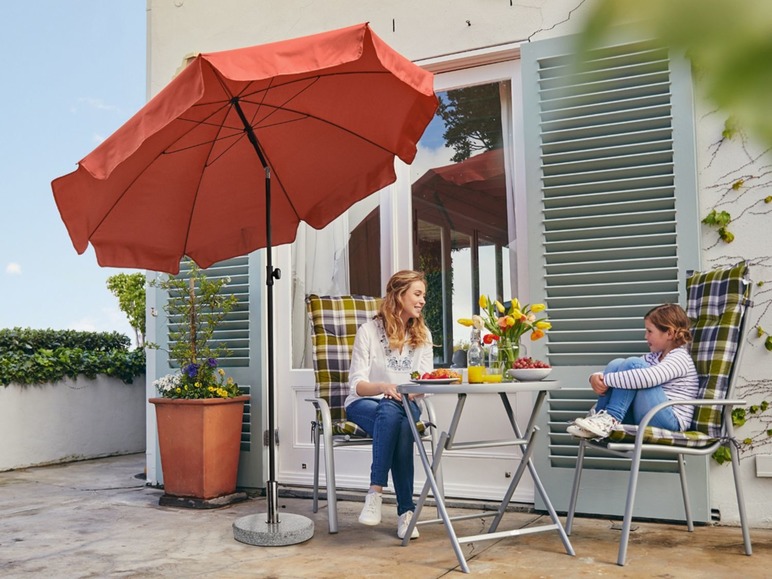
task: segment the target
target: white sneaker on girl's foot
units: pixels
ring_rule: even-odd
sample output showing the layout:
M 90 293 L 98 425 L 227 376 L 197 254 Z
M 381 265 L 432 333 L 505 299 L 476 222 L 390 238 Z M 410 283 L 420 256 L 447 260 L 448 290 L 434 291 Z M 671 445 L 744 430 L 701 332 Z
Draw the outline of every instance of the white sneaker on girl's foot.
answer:
M 581 427 L 574 423 L 571 423 L 567 428 L 567 433 L 575 437 L 579 438 L 583 438 L 587 439 L 596 438 L 595 434 Z
M 574 422 L 577 426 L 592 433 L 595 437 L 602 438 L 608 437 L 612 430 L 619 424 L 619 420 L 609 414 L 604 410 L 602 410 L 592 416 L 578 419 Z
M 397 535 L 400 539 L 404 539 L 407 532 L 408 527 L 415 512 L 411 511 L 407 511 L 399 516 L 398 522 Z M 410 537 L 411 539 L 415 539 L 420 536 L 417 527 L 414 527 Z
M 381 521 L 382 493 L 376 492 L 368 492 L 366 496 L 365 503 L 358 520 L 362 524 L 370 526 L 378 525 Z

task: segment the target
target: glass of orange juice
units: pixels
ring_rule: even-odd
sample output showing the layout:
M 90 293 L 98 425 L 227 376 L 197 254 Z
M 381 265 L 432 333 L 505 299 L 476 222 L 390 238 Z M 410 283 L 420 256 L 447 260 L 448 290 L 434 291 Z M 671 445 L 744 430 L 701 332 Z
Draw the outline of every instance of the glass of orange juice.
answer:
M 481 383 L 483 382 L 483 376 L 486 374 L 487 370 L 484 366 L 469 366 L 467 369 L 468 381 L 470 384 Z

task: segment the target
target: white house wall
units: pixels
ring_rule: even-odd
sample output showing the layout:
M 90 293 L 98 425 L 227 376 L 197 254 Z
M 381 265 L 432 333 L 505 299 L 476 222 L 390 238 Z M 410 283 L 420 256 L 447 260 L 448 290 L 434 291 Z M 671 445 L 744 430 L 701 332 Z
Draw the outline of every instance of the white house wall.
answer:
M 386 2 L 371 0 L 285 1 L 267 0 L 223 0 L 217 3 L 206 0 L 148 0 L 148 94 L 156 94 L 174 75 L 187 55 L 234 48 L 295 37 L 368 21 L 375 32 L 390 45 L 410 59 L 435 68 L 453 57 L 488 54 L 508 47 L 514 50 L 523 42 L 577 32 L 590 1 L 575 0 L 531 0 L 527 2 L 482 0 L 393 0 Z M 769 165 L 770 157 L 757 157 L 762 148 L 741 140 L 721 141 L 724 116 L 698 103 L 696 119 L 699 172 L 700 218 L 715 207 L 729 211 L 736 220 L 730 227 L 736 237 L 731 245 L 718 240 L 715 230 L 704 227 L 701 243 L 702 269 L 750 259 L 754 281 L 767 281 L 767 286 L 757 288 L 752 323 L 772 329 L 769 286 L 772 264 L 769 220 L 770 204 L 763 204 L 764 167 Z M 772 440 L 759 436 L 760 442 L 744 453 L 742 462 L 748 510 L 752 526 L 772 526 L 772 504 L 768 500 L 772 479 L 755 477 L 755 454 L 772 454 Z M 757 403 L 769 395 L 772 354 L 763 349 L 763 340 L 750 337 L 742 367 L 739 395 Z M 712 466 L 711 497 L 724 522 L 737 522 L 737 510 L 729 467 Z M 740 429 L 739 437 L 758 436 L 767 426 L 756 421 Z M 738 192 L 731 188 L 732 183 L 749 176 L 754 178 Z

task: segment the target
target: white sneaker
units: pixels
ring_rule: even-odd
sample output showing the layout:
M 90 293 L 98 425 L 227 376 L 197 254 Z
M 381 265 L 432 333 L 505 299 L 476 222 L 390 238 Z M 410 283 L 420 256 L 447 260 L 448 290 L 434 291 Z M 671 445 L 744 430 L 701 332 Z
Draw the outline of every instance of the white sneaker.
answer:
M 591 433 L 598 438 L 607 438 L 611 432 L 620 422 L 603 409 L 594 415 L 578 419 L 574 422 L 577 426 Z
M 596 438 L 595 434 L 581 427 L 574 423 L 572 423 L 566 429 L 567 433 L 577 438 L 583 438 L 587 439 Z
M 362 524 L 370 526 L 378 525 L 381 521 L 382 493 L 376 492 L 368 492 L 366 496 L 365 503 L 358 520 Z
M 413 517 L 414 511 L 407 511 L 398 517 L 398 522 L 397 535 L 400 539 L 404 539 L 409 525 Z M 410 537 L 410 539 L 415 539 L 420 536 L 417 527 L 414 527 Z

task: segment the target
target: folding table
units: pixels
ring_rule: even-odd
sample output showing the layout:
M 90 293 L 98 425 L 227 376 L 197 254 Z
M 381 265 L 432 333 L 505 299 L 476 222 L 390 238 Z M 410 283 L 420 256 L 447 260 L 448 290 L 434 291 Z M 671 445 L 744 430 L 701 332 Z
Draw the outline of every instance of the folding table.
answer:
M 574 556 L 575 552 L 540 480 L 531 458 L 535 447 L 532 443 L 540 428 L 534 424 L 547 392 L 559 388 L 559 382 L 542 380 L 525 382 L 470 384 L 404 384 L 399 386 L 403 404 L 408 412 L 408 394 L 456 394 L 457 402 L 450 424 L 441 432 L 430 463 L 416 426 L 411 421 L 411 428 L 426 475 L 426 481 L 417 503 L 416 510 L 402 544 L 406 546 L 409 542 L 412 531 L 419 519 L 422 508 L 431 490 L 437 505 L 439 519 L 423 521 L 422 524 L 443 522 L 460 565 L 467 574 L 469 570 L 460 543 L 465 543 L 550 531 L 557 531 L 568 554 Z M 498 447 L 513 446 L 520 450 L 521 462 L 496 512 L 489 512 L 453 517 L 448 516 L 444 497 L 436 478 L 445 451 L 462 449 Z M 487 395 L 498 394 L 504 411 L 512 427 L 514 437 L 497 440 L 456 441 L 456 435 L 466 401 L 469 396 Z M 547 508 L 552 524 L 513 530 L 497 531 L 508 504 L 527 467 L 536 489 Z M 518 425 L 508 395 L 525 392 L 535 393 L 535 399 L 527 425 L 524 430 Z M 493 520 L 486 533 L 469 536 L 457 537 L 451 521 L 479 517 L 494 516 Z

